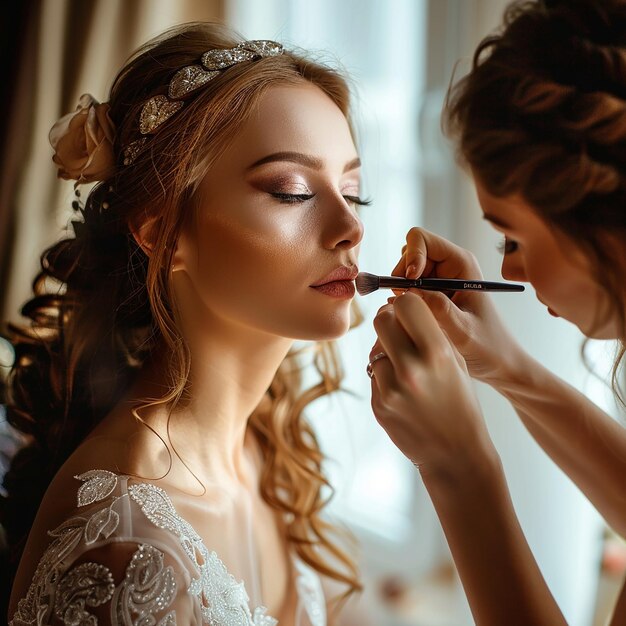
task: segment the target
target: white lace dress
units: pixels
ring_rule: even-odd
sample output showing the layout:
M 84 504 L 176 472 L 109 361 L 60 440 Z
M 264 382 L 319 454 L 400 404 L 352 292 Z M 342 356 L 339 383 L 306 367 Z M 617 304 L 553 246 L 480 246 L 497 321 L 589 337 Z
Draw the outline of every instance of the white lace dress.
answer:
M 9 626 L 66 624 L 79 626 L 94 626 L 106 610 L 106 623 L 122 626 L 182 626 L 206 624 L 213 626 L 275 626 L 278 622 L 260 602 L 260 585 L 253 580 L 253 604 L 243 581 L 232 574 L 215 550 L 209 550 L 194 528 L 178 514 L 170 495 L 161 487 L 104 470 L 92 470 L 77 476 L 77 513 L 48 533 L 51 540 L 38 565 L 26 597 L 20 600 Z M 326 606 L 320 579 L 316 572 L 290 551 L 296 577 L 298 599 L 294 626 L 326 626 Z M 238 544 L 247 544 L 245 537 L 236 538 L 231 527 L 223 530 Z

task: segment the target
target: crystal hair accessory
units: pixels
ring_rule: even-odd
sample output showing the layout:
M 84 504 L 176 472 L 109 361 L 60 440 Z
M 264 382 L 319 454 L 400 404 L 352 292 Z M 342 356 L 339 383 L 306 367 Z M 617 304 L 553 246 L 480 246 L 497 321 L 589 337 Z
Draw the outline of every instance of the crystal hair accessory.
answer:
M 79 103 L 75 111 L 60 118 L 52 127 L 49 133 L 49 141 L 55 152 L 52 159 L 58 168 L 57 176 L 66 180 L 75 179 L 76 185 L 105 179 L 114 172 L 115 164 L 113 146 L 115 127 L 109 115 L 109 103 L 100 103 L 87 93 L 80 96 Z
M 148 135 L 152 134 L 166 121 L 184 106 L 183 99 L 218 76 L 222 71 L 242 62 L 282 54 L 284 50 L 282 44 L 268 40 L 253 40 L 243 42 L 230 49 L 212 49 L 204 53 L 201 58 L 201 63 L 183 67 L 174 74 L 168 86 L 167 95 L 157 95 L 145 102 L 140 113 L 139 128 L 142 137 L 128 144 L 124 149 L 124 165 L 130 165 L 146 145 Z

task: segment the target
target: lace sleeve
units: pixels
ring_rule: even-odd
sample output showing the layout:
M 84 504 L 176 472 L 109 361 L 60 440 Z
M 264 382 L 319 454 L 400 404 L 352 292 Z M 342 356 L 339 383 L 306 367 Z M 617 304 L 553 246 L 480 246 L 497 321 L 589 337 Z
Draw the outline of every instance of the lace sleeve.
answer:
M 117 626 L 145 625 L 172 626 L 176 624 L 190 624 L 193 611 L 191 597 L 187 592 L 188 582 L 184 572 L 170 555 L 149 544 L 112 543 L 84 553 L 80 563 L 73 564 L 58 581 L 54 604 L 54 616 L 64 624 L 109 624 Z
M 19 602 L 9 626 L 57 625 L 95 626 L 102 624 L 117 626 L 169 626 L 202 623 L 198 598 L 189 593 L 193 574 L 184 558 L 184 552 L 168 534 L 156 526 L 152 529 L 137 523 L 138 518 L 116 476 L 107 471 L 90 471 L 76 477 L 84 483 L 78 490 L 75 514 L 47 533 L 50 540 L 36 567 L 26 594 Z
M 28 624 L 102 625 L 121 626 L 185 626 L 196 623 L 194 602 L 188 592 L 189 576 L 173 555 L 148 543 L 111 541 L 85 552 L 55 580 L 47 580 L 48 585 L 45 591 L 46 603 L 40 603 L 36 606 L 29 605 L 29 598 L 22 600 L 10 626 L 24 626 Z

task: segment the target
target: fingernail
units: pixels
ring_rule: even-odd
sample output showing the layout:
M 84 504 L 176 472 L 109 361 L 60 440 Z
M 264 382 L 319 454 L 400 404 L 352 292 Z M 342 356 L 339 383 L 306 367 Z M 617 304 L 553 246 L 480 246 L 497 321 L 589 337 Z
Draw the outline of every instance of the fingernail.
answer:
M 387 301 L 390 304 L 392 304 L 396 297 L 397 296 L 392 296 L 388 298 Z
M 417 276 L 417 266 L 413 264 L 412 264 L 407 267 L 405 276 L 407 277 L 405 278 L 416 278 Z

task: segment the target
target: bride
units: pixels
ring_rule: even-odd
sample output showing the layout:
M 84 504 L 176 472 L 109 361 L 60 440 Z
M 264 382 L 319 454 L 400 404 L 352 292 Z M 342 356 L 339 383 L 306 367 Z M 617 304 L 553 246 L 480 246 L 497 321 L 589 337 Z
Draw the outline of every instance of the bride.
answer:
M 323 626 L 328 623 L 322 580 L 344 590 L 335 609 L 361 587 L 354 559 L 333 535 L 339 530 L 324 520 L 322 453 L 302 411 L 309 402 L 339 388 L 342 374 L 332 341 L 361 320 L 352 299 L 363 226 L 359 218 L 359 161 L 350 124 L 348 86 L 337 72 L 266 41 L 241 41 L 221 25 L 191 22 L 169 30 L 141 47 L 117 75 L 106 104 L 84 94 L 76 111 L 60 119 L 49 133 L 59 177 L 83 183 L 99 181 L 83 202 L 76 191 L 74 234 L 45 250 L 33 297 L 22 310 L 33 322 L 27 327 L 10 326 L 16 357 L 10 381 L 9 421 L 30 437 L 30 445 L 16 456 L 4 483 L 9 493 L 1 510 L 16 569 L 9 610 L 10 624 L 174 624 Z M 293 340 L 312 340 L 321 382 L 303 392 Z

